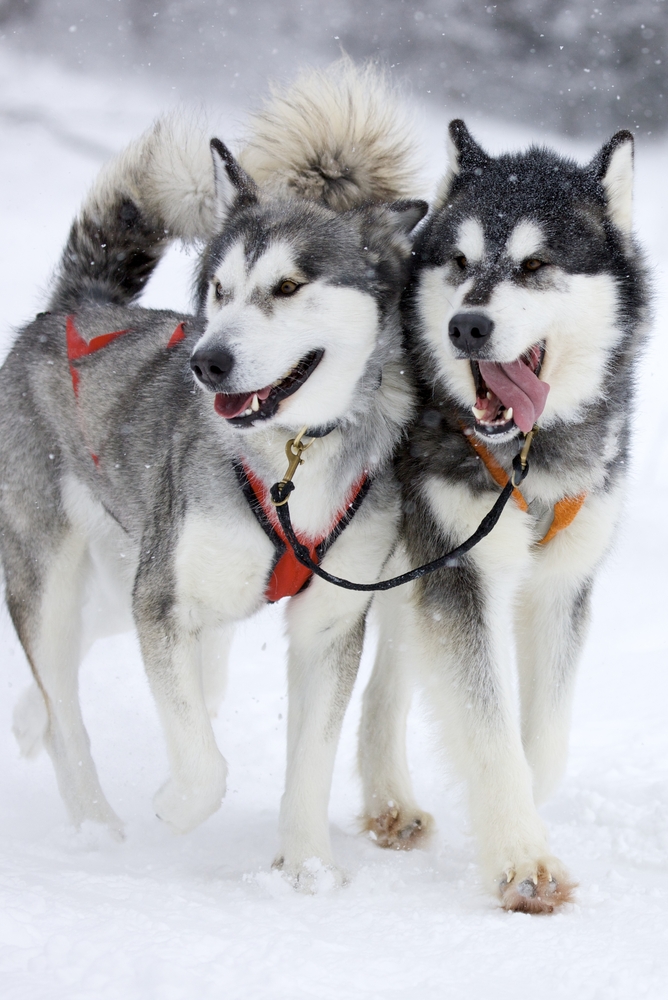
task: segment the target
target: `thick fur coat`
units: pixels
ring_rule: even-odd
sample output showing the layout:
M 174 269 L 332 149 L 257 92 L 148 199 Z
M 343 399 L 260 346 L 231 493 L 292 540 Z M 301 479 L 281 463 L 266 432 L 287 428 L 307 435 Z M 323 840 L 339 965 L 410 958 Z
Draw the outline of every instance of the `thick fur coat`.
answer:
M 416 242 L 416 270 L 405 304 L 407 332 L 420 383 L 419 413 L 396 465 L 403 490 L 403 552 L 396 557 L 395 571 L 422 564 L 466 539 L 491 507 L 534 418 L 540 428 L 531 445 L 529 473 L 516 500 L 508 504 L 495 530 L 454 568 L 443 569 L 411 586 L 377 598 L 383 625 L 377 664 L 366 696 L 360 750 L 366 800 L 366 825 L 384 846 L 410 846 L 428 830 L 431 819 L 415 805 L 403 744 L 412 678 L 418 676 L 430 694 L 446 741 L 467 784 L 472 821 L 485 877 L 509 909 L 546 912 L 570 898 L 572 882 L 562 863 L 550 853 L 545 827 L 535 808 L 554 788 L 564 770 L 575 673 L 587 626 L 592 585 L 622 516 L 627 471 L 635 366 L 648 320 L 648 288 L 644 262 L 631 230 L 633 137 L 621 131 L 584 167 L 543 148 L 492 158 L 476 144 L 461 121 L 450 127 L 451 161 L 434 209 Z M 520 709 L 518 726 L 512 675 L 514 645 L 518 669 Z M 527 393 L 498 379 L 500 374 L 518 373 Z M 500 397 L 484 382 L 494 378 Z

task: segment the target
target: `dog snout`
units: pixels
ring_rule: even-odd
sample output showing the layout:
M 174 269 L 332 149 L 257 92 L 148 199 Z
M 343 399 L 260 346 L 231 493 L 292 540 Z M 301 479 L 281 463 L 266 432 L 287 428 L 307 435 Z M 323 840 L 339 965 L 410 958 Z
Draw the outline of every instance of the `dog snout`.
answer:
M 230 351 L 220 346 L 197 348 L 193 353 L 190 360 L 190 367 L 199 381 L 205 386 L 215 392 L 224 391 L 225 385 L 234 365 L 234 357 Z
M 474 357 L 480 354 L 481 350 L 491 336 L 494 326 L 493 321 L 483 314 L 468 312 L 463 312 L 455 315 L 450 321 L 448 331 L 453 346 L 459 351 L 469 356 Z

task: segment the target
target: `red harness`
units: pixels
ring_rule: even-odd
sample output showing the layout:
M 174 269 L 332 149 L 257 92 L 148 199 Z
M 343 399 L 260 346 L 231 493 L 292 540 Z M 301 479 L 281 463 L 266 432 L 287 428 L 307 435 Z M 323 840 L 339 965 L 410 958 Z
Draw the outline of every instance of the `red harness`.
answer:
M 243 493 L 253 514 L 276 548 L 276 558 L 265 592 L 265 598 L 270 603 L 295 595 L 307 587 L 313 575 L 311 570 L 299 563 L 286 539 L 265 485 L 245 463 L 235 464 L 235 471 Z M 333 525 L 326 535 L 313 539 L 297 536 L 300 542 L 306 546 L 313 561 L 319 563 L 335 540 L 348 525 L 361 505 L 372 482 L 365 471 L 360 478 L 352 487 L 342 510 L 337 514 Z
M 66 345 L 72 383 L 75 397 L 78 397 L 79 379 L 79 372 L 72 362 L 92 354 L 105 347 L 115 339 L 129 332 L 130 328 L 116 331 L 94 337 L 88 342 L 83 339 L 76 328 L 74 315 L 68 315 L 66 321 Z M 169 350 L 185 338 L 184 323 L 180 322 L 173 332 L 166 346 Z
M 73 363 L 81 358 L 97 352 L 119 337 L 130 332 L 130 328 L 116 331 L 94 337 L 89 342 L 83 339 L 76 328 L 74 315 L 68 315 L 66 319 L 66 346 L 71 378 L 75 400 L 78 400 L 80 378 L 78 369 Z M 169 350 L 185 338 L 184 322 L 180 322 L 173 332 L 166 346 Z M 90 449 L 91 457 L 97 469 L 99 466 L 99 456 Z

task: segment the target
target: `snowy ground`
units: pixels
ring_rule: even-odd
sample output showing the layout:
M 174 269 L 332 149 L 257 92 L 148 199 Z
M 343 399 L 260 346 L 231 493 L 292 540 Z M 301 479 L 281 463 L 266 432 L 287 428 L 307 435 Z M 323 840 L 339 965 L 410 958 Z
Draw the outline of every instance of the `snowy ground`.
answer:
M 538 918 L 502 912 L 479 887 L 458 786 L 446 775 L 419 705 L 410 720 L 411 760 L 421 803 L 437 817 L 439 831 L 428 851 L 386 855 L 355 832 L 360 799 L 354 759 L 359 699 L 373 650 L 367 648 L 363 673 L 347 718 L 336 770 L 330 814 L 336 853 L 353 877 L 348 887 L 307 897 L 295 894 L 271 868 L 284 767 L 285 711 L 284 653 L 280 609 L 271 608 L 240 629 L 234 644 L 228 695 L 215 728 L 231 770 L 228 795 L 219 813 L 189 837 L 175 838 L 153 815 L 150 799 L 166 773 L 165 752 L 133 635 L 121 636 L 97 645 L 82 669 L 82 701 L 102 781 L 113 806 L 127 822 L 128 838 L 120 847 L 93 829 L 76 834 L 68 826 L 48 759 L 22 761 L 10 732 L 12 705 L 29 678 L 25 661 L 4 609 L 0 618 L 0 797 L 0 997 L 18 1000 L 208 1000 L 337 1000 L 406 997 L 514 1000 L 518 993 L 583 1000 L 630 1000 L 665 997 L 668 968 L 668 700 L 663 558 L 667 539 L 662 501 L 668 487 L 667 402 L 663 392 L 662 362 L 668 363 L 668 303 L 666 293 L 668 203 L 663 199 L 667 145 L 638 148 L 637 226 L 656 268 L 657 328 L 641 377 L 632 491 L 623 535 L 597 586 L 593 626 L 580 673 L 569 770 L 561 789 L 545 810 L 555 850 L 581 882 L 576 904 L 556 916 Z M 12 55 L 0 46 L 0 293 L 3 351 L 17 326 L 38 309 L 74 210 L 103 158 L 139 131 L 165 104 L 164 98 L 81 78 Z M 186 307 L 188 261 L 173 253 L 146 294 L 151 305 Z M 480 121 L 477 136 L 495 150 L 527 141 L 527 134 Z M 445 115 L 424 125 L 434 175 L 441 168 Z M 221 116 L 223 138 L 234 136 L 241 111 L 227 109 Z

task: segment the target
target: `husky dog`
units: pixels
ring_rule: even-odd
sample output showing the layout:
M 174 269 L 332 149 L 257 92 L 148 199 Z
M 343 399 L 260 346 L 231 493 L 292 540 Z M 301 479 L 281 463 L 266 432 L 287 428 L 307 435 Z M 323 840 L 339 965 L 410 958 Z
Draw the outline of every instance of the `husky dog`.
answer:
M 0 537 L 8 607 L 37 682 L 16 710 L 15 731 L 27 754 L 44 740 L 72 821 L 97 820 L 120 834 L 122 825 L 100 788 L 78 702 L 76 670 L 93 639 L 134 622 L 167 742 L 171 776 L 154 798 L 155 812 L 177 832 L 191 830 L 218 809 L 225 791 L 226 768 L 209 723 L 222 687 L 218 666 L 233 623 L 254 613 L 267 600 L 295 594 L 289 604 L 289 750 L 278 862 L 294 880 L 309 880 L 304 864 L 314 856 L 330 865 L 327 800 L 339 729 L 358 666 L 369 596 L 336 591 L 291 561 L 266 495 L 286 470 L 285 444 L 303 427 L 312 442 L 292 502 L 293 520 L 304 541 L 331 571 L 374 582 L 394 545 L 401 508 L 391 460 L 415 404 L 402 350 L 399 304 L 411 257 L 410 232 L 427 211 L 425 202 L 404 199 L 414 182 L 407 117 L 379 76 L 344 65 L 337 74 L 307 74 L 256 116 L 242 166 L 217 139 L 209 145 L 187 125 L 163 120 L 102 173 L 71 229 L 48 310 L 22 330 L 0 375 Z M 170 241 L 210 233 L 199 268 L 195 317 L 131 307 Z
M 522 154 L 491 157 L 476 143 L 460 120 L 450 125 L 450 164 L 433 212 L 416 240 L 417 270 L 407 297 L 408 332 L 421 386 L 419 413 L 397 463 L 404 494 L 403 535 L 407 565 L 420 565 L 467 539 L 507 482 L 519 446 L 537 422 L 540 429 L 530 447 L 530 472 L 490 535 L 454 568 L 447 568 L 378 600 L 384 626 L 376 665 L 365 699 L 359 754 L 365 789 L 366 826 L 383 846 L 409 847 L 427 831 L 431 819 L 417 808 L 410 786 L 404 746 L 412 667 L 418 669 L 468 789 L 470 809 L 485 876 L 495 885 L 507 910 L 549 911 L 570 898 L 573 885 L 561 862 L 550 854 L 545 829 L 535 808 L 552 792 L 564 770 L 575 673 L 587 626 L 593 580 L 620 520 L 626 480 L 635 364 L 647 319 L 648 290 L 643 261 L 631 232 L 633 136 L 619 131 L 585 168 L 539 147 Z M 513 630 L 518 668 L 521 726 L 517 723 L 511 674 Z

